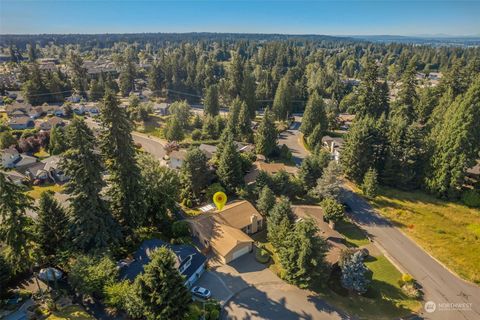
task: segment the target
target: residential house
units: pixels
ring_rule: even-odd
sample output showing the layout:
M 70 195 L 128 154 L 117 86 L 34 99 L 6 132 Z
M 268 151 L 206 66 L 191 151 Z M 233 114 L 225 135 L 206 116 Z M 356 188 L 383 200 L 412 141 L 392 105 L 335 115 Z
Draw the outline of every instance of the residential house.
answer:
M 199 148 L 206 156 L 209 160 L 214 156 L 217 150 L 217 146 L 206 144 L 200 144 Z M 247 152 L 251 152 L 254 150 L 254 146 L 251 144 L 244 143 L 235 141 L 234 143 L 236 147 L 238 152 L 242 153 Z
M 19 158 L 14 164 L 14 168 L 26 168 L 32 165 L 37 162 L 38 159 L 36 157 L 30 156 L 26 154 L 22 153 Z
M 355 118 L 355 115 L 353 114 L 342 113 L 337 116 L 340 127 L 340 129 L 344 130 L 348 130 L 351 126 Z
M 171 152 L 168 157 L 169 157 L 168 166 L 172 169 L 179 169 L 182 165 L 184 161 L 187 154 L 187 151 L 185 150 L 175 150 Z
M 15 169 L 19 172 L 27 177 L 32 181 L 38 183 L 43 183 L 49 180 L 50 178 L 49 173 L 44 169 L 45 167 L 45 163 L 41 162 L 35 162 L 27 165 L 19 166 Z
M 16 171 L 10 170 L 12 171 L 0 171 L 1 172 L 5 175 L 7 179 L 11 181 L 13 183 L 19 186 L 23 186 L 24 184 L 28 179 L 27 177 Z
M 31 107 L 27 112 L 29 117 L 33 119 L 37 119 L 37 118 L 41 117 L 44 112 L 42 107 L 40 106 L 36 106 L 38 107 Z
M 11 118 L 8 124 L 12 130 L 24 130 L 29 128 L 33 128 L 35 124 L 32 118 L 25 116 L 19 116 L 21 117 L 17 117 Z
M 72 106 L 72 110 L 75 114 L 80 115 L 84 115 L 86 111 L 86 108 L 84 104 L 76 104 Z
M 159 114 L 157 115 L 165 116 L 169 114 L 169 104 L 167 103 L 156 103 L 155 105 L 154 103 L 153 109 L 154 113 Z
M 185 286 L 189 288 L 197 281 L 206 269 L 207 258 L 190 245 L 172 245 L 161 240 L 157 239 L 150 239 L 143 242 L 138 250 L 134 253 L 134 257 L 133 261 L 121 261 L 120 266 L 120 278 L 132 281 L 139 275 L 143 273 L 145 265 L 147 265 L 151 260 L 150 258 L 152 253 L 157 249 L 161 247 L 167 247 L 175 253 L 176 259 L 176 266 L 179 272 L 185 278 Z
M 11 117 L 20 116 L 24 116 L 26 115 L 28 110 L 32 107 L 30 104 L 20 103 L 16 101 L 12 104 L 10 104 L 5 106 L 5 110 L 8 116 Z
M 62 159 L 60 156 L 54 155 L 42 160 L 41 162 L 45 164 L 44 169 L 49 175 L 50 179 L 58 183 L 62 183 L 66 182 L 69 178 L 65 173 L 61 167 L 61 163 Z
M 20 159 L 20 154 L 16 148 L 12 146 L 10 148 L 2 150 L 1 152 L 2 166 L 4 168 L 11 168 L 15 167 L 15 163 L 17 163 Z
M 38 128 L 42 130 L 49 131 L 54 127 L 61 126 L 62 128 L 66 124 L 64 120 L 56 116 L 53 116 L 42 122 L 37 123 L 36 126 Z
M 297 206 L 292 206 L 293 211 L 298 219 L 312 219 L 316 223 L 319 230 L 319 235 L 326 240 L 329 245 L 329 249 L 326 255 L 326 261 L 330 263 L 333 266 L 337 264 L 340 258 L 342 250 L 348 249 L 345 243 L 345 237 L 337 231 L 332 228 L 334 226 L 324 221 L 323 210 L 320 206 L 299 205 Z
M 244 177 L 245 184 L 250 184 L 254 183 L 261 171 L 263 171 L 271 175 L 275 174 L 281 171 L 284 171 L 292 175 L 296 175 L 298 171 L 298 167 L 284 165 L 283 163 L 268 163 L 262 160 L 257 160 L 252 164 L 252 168 L 247 173 Z
M 76 94 L 72 94 L 72 95 L 66 98 L 66 100 L 67 102 L 78 103 L 80 102 L 82 98 L 81 96 Z
M 241 201 L 235 201 L 228 204 L 220 211 L 216 211 L 202 214 L 194 218 L 188 220 L 191 231 L 193 236 L 197 237 L 201 244 L 215 253 L 223 263 L 228 263 L 252 251 L 254 240 L 248 235 L 258 232 L 264 228 L 264 218 L 255 208 L 250 202 L 243 200 Z
M 337 162 L 339 161 L 341 154 L 344 141 L 344 139 L 342 138 L 336 137 L 332 137 L 327 135 L 327 136 L 322 137 L 322 144 L 326 150 L 327 149 L 330 152 L 334 160 Z

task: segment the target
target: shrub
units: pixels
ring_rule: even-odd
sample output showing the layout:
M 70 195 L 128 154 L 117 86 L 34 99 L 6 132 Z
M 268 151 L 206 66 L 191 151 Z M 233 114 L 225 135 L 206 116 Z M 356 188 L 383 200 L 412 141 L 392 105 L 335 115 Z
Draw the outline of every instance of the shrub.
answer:
M 462 202 L 466 205 L 470 207 L 480 208 L 480 191 L 478 190 L 466 190 L 462 195 Z
M 270 257 L 269 252 L 262 248 L 257 248 L 255 253 L 255 257 L 257 261 L 263 264 L 267 264 L 270 259 Z
M 332 198 L 326 198 L 321 202 L 321 206 L 323 210 L 324 214 L 324 219 L 327 221 L 331 220 L 336 222 L 342 220 L 344 216 L 344 209 L 343 205 L 336 200 Z
M 202 134 L 201 130 L 197 129 L 196 129 L 192 131 L 191 136 L 193 140 L 197 141 L 201 139 L 202 138 Z
M 225 192 L 225 190 L 221 184 L 219 183 L 213 183 L 215 184 L 211 184 L 206 190 L 206 199 L 208 202 L 212 202 L 213 200 L 213 195 L 217 192 Z
M 364 195 L 370 198 L 374 198 L 377 196 L 378 192 L 378 175 L 376 170 L 371 168 L 365 173 L 365 174 L 362 185 L 361 184 L 361 189 Z
M 115 283 L 119 273 L 115 263 L 112 259 L 106 256 L 102 257 L 84 256 L 79 256 L 72 265 L 69 274 L 69 281 L 73 288 L 75 288 L 79 293 L 90 296 L 103 296 L 105 286 Z
M 175 238 L 179 238 L 189 236 L 190 232 L 189 231 L 188 223 L 185 221 L 175 221 L 172 225 L 172 233 Z
M 415 283 L 411 282 L 407 282 L 409 283 L 405 283 L 401 288 L 404 293 L 410 298 L 416 299 L 420 299 L 422 296 L 422 292 L 416 287 Z
M 114 283 L 107 284 L 104 289 L 104 298 L 105 296 L 104 303 L 109 307 L 114 308 L 118 310 L 124 310 L 130 295 L 132 291 L 132 287 L 128 280 L 123 281 Z

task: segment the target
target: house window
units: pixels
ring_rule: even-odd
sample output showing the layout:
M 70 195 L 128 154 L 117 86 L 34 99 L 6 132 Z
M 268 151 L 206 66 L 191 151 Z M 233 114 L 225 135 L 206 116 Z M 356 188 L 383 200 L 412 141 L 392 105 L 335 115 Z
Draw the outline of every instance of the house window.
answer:
M 257 223 L 257 229 L 261 229 L 262 227 L 262 220 L 258 220 Z

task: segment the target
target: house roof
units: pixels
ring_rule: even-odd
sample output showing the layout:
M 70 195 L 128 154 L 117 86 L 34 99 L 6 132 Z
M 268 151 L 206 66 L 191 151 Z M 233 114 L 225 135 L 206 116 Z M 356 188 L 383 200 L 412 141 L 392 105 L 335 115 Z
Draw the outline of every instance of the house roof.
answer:
M 7 154 L 11 156 L 11 157 L 16 156 L 20 153 L 18 151 L 14 146 L 10 146 L 9 148 L 1 150 L 2 154 L 7 155 Z
M 175 254 L 177 258 L 177 266 L 179 269 L 185 265 L 191 264 L 181 273 L 188 279 L 192 276 L 199 267 L 207 261 L 207 258 L 196 250 L 192 245 L 172 245 L 159 239 L 151 239 L 149 240 L 145 240 L 134 254 L 134 261 L 120 271 L 120 277 L 124 279 L 128 279 L 133 281 L 136 277 L 144 271 L 144 266 L 150 262 L 150 254 L 156 249 L 164 246 L 172 250 Z
M 185 160 L 187 153 L 185 150 L 175 150 L 171 152 L 169 156 L 171 160 L 172 159 Z
M 7 178 L 13 182 L 26 180 L 28 178 L 22 174 L 16 171 L 10 170 L 12 171 L 2 171 L 0 170 Z
M 9 125 L 26 125 L 33 122 L 33 121 L 30 117 L 24 116 L 19 117 L 11 118 L 9 122 Z
M 263 217 L 250 202 L 244 200 L 240 201 L 235 201 L 228 204 L 220 211 L 214 211 L 213 215 L 215 219 L 219 222 L 226 224 L 238 229 L 241 229 L 251 224 L 251 217 L 254 216 L 259 220 L 263 220 Z
M 221 211 L 217 211 L 200 215 L 190 221 L 195 224 L 197 229 L 206 237 L 209 238 L 210 244 L 218 253 L 224 256 L 229 253 L 242 243 L 250 243 L 254 241 L 247 235 L 241 229 L 253 223 L 251 219 L 254 215 L 259 221 L 264 219 L 250 202 L 243 200 L 241 201 L 235 201 L 225 206 Z
M 271 175 L 279 172 L 283 170 L 290 174 L 294 175 L 298 172 L 298 168 L 291 166 L 287 166 L 281 163 L 267 163 L 263 161 L 255 161 L 250 171 L 245 175 L 244 180 L 247 184 L 255 182 L 256 179 L 261 170 Z
M 49 171 L 52 169 L 56 170 L 59 166 L 61 161 L 61 157 L 57 155 L 56 155 L 43 159 L 41 162 L 45 164 L 45 170 Z
M 24 169 L 26 169 L 32 165 L 32 160 L 34 164 L 37 160 L 37 158 L 25 154 L 21 154 L 20 160 L 15 163 L 16 168 L 28 166 Z
M 337 231 L 331 228 L 328 223 L 324 221 L 323 216 L 323 209 L 319 206 L 312 206 L 302 205 L 300 206 L 292 206 L 293 211 L 298 218 L 311 218 L 315 221 L 317 225 L 320 230 L 320 235 L 326 239 L 335 240 L 342 240 L 346 238 Z
M 34 176 L 36 176 L 41 172 L 39 171 L 44 171 L 45 165 L 44 163 L 40 162 L 34 162 L 36 163 L 32 163 L 22 166 L 21 166 L 17 164 L 17 169 L 20 173 L 24 174 L 28 174 L 29 173 Z
M 209 158 L 209 159 L 216 153 L 217 149 L 217 147 L 213 145 L 205 144 L 202 143 L 199 147 L 200 150 L 206 154 L 207 158 Z

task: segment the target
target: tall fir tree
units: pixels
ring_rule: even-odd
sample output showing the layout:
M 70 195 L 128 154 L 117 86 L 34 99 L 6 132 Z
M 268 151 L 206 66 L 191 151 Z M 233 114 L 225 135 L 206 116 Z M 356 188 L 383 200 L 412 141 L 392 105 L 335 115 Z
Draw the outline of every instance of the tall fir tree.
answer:
M 237 129 L 238 135 L 241 141 L 248 142 L 252 142 L 253 138 L 253 130 L 251 124 L 251 120 L 248 105 L 244 102 L 242 102 L 241 105 L 238 118 L 238 122 Z
M 174 253 L 166 247 L 161 247 L 152 252 L 149 263 L 144 268 L 144 273 L 136 278 L 134 284 L 135 292 L 138 298 L 137 301 L 141 301 L 141 307 L 143 315 L 147 320 L 184 320 L 189 310 L 189 304 L 192 296 L 184 284 L 185 280 L 179 272 L 177 266 L 177 260 Z
M 275 125 L 272 114 L 268 108 L 267 108 L 257 131 L 255 137 L 256 152 L 265 156 L 265 157 L 269 157 L 275 150 L 277 146 L 277 133 Z
M 69 220 L 65 211 L 54 197 L 53 191 L 42 192 L 39 202 L 38 209 L 38 215 L 35 223 L 36 235 L 36 241 L 43 256 L 48 259 L 53 256 L 62 249 L 68 248 L 69 242 Z
M 342 273 L 341 278 L 341 283 L 343 287 L 351 291 L 362 294 L 366 292 L 368 288 L 370 281 L 367 277 L 368 270 L 364 263 L 364 259 L 361 251 L 357 251 L 350 256 L 342 265 L 341 268 Z
M 319 149 L 319 150 L 309 155 L 303 160 L 299 170 L 298 176 L 303 186 L 305 191 L 307 192 L 316 186 L 318 180 L 322 175 L 323 171 L 328 165 L 331 159 L 331 155 L 327 151 L 323 149 Z
M 273 207 L 270 211 L 269 215 L 267 219 L 267 234 L 269 240 L 275 248 L 280 248 L 287 235 L 291 230 L 294 220 L 294 216 L 290 201 L 286 198 L 282 197 Z
M 387 115 L 389 111 L 388 98 L 388 87 L 385 81 L 381 82 L 378 81 L 378 67 L 375 61 L 369 59 L 364 71 L 364 76 L 360 85 L 359 89 L 358 102 L 356 108 L 356 113 L 357 117 L 370 116 L 374 118 L 378 118 L 383 114 Z
M 428 190 L 442 197 L 454 198 L 458 197 L 461 188 L 465 182 L 466 170 L 474 165 L 480 151 L 480 77 L 477 76 L 476 80 L 472 84 L 468 90 L 464 95 L 459 95 L 446 111 L 442 120 L 432 132 L 432 136 L 430 140 L 434 144 L 432 154 L 428 165 L 425 183 Z
M 136 151 L 131 133 L 132 129 L 132 125 L 126 114 L 125 110 L 119 107 L 118 101 L 113 93 L 109 91 L 105 96 L 103 102 L 101 109 L 101 115 L 102 129 L 100 139 L 100 146 L 105 164 L 105 166 L 109 173 L 108 186 L 107 192 L 112 212 L 117 218 L 121 224 L 132 228 L 143 224 L 145 209 L 144 193 L 141 182 L 141 174 L 135 158 Z
M 302 120 L 302 123 L 300 127 L 300 131 L 307 137 L 311 134 L 316 126 L 319 125 L 322 131 L 326 131 L 328 127 L 328 123 L 327 116 L 325 110 L 325 106 L 324 102 L 322 98 L 315 90 L 310 96 L 308 100 Z
M 204 105 L 204 112 L 205 116 L 209 115 L 214 117 L 215 116 L 219 114 L 220 104 L 219 106 L 219 101 L 218 90 L 216 85 L 211 85 L 205 90 Z
M 242 100 L 246 103 L 250 119 L 255 119 L 257 105 L 255 91 L 256 93 L 256 86 L 255 79 L 252 73 L 250 66 L 246 66 L 245 68 L 243 85 L 241 95 Z
M 26 210 L 32 207 L 32 199 L 27 196 L 20 187 L 8 180 L 4 173 L 0 171 L 0 241 L 6 245 L 4 252 L 6 259 L 15 271 L 24 271 L 31 261 L 31 246 L 32 236 L 29 219 L 26 214 Z
M 56 155 L 60 154 L 65 151 L 67 147 L 66 142 L 64 128 L 63 128 L 59 126 L 53 126 L 51 129 L 50 133 L 49 144 L 49 153 L 52 155 Z
M 217 174 L 220 181 L 227 191 L 231 193 L 235 192 L 236 188 L 240 187 L 243 183 L 242 161 L 234 143 L 232 139 L 228 139 L 219 157 L 218 164 Z
M 153 64 L 147 75 L 148 81 L 148 88 L 152 91 L 153 95 L 157 97 L 161 95 L 165 78 L 163 71 L 162 71 L 160 63 L 159 64 L 158 62 Z
M 304 288 L 312 287 L 326 279 L 328 267 L 325 258 L 326 253 L 328 249 L 328 245 L 326 241 L 318 235 L 319 230 L 314 221 L 310 218 L 295 223 L 293 230 L 288 234 L 278 252 L 280 262 L 284 271 L 284 279 L 289 282 Z
M 275 194 L 273 192 L 268 186 L 269 185 L 265 185 L 261 190 L 256 205 L 260 213 L 267 217 L 269 213 L 273 208 L 276 202 Z
M 355 121 L 354 125 L 348 132 L 345 142 L 343 146 L 343 151 L 340 160 L 345 174 L 356 182 L 361 183 L 364 175 L 370 166 L 374 168 L 382 175 L 387 143 L 386 134 L 386 121 L 383 117 L 378 120 L 369 117 L 365 117 Z
M 180 176 L 182 187 L 182 192 L 181 196 L 182 200 L 188 200 L 193 203 L 198 203 L 201 197 L 202 190 L 207 186 L 209 179 L 208 160 L 203 152 L 197 147 L 188 150 L 184 161 L 180 169 Z
M 65 192 L 69 195 L 70 211 L 69 209 L 70 225 L 70 232 L 72 239 L 73 245 L 80 250 L 87 251 L 97 248 L 104 248 L 118 242 L 121 236 L 118 225 L 112 216 L 108 208 L 101 195 L 104 184 L 102 177 L 103 168 L 100 156 L 94 152 L 95 140 L 93 134 L 84 121 L 79 118 L 74 118 L 66 131 L 66 138 L 68 142 L 68 150 L 64 153 L 62 166 L 65 172 L 70 178 L 66 185 Z
M 291 93 L 288 81 L 288 79 L 285 75 L 280 81 L 277 88 L 274 99 L 272 111 L 274 115 L 277 120 L 286 120 L 291 113 L 292 109 L 292 100 Z

